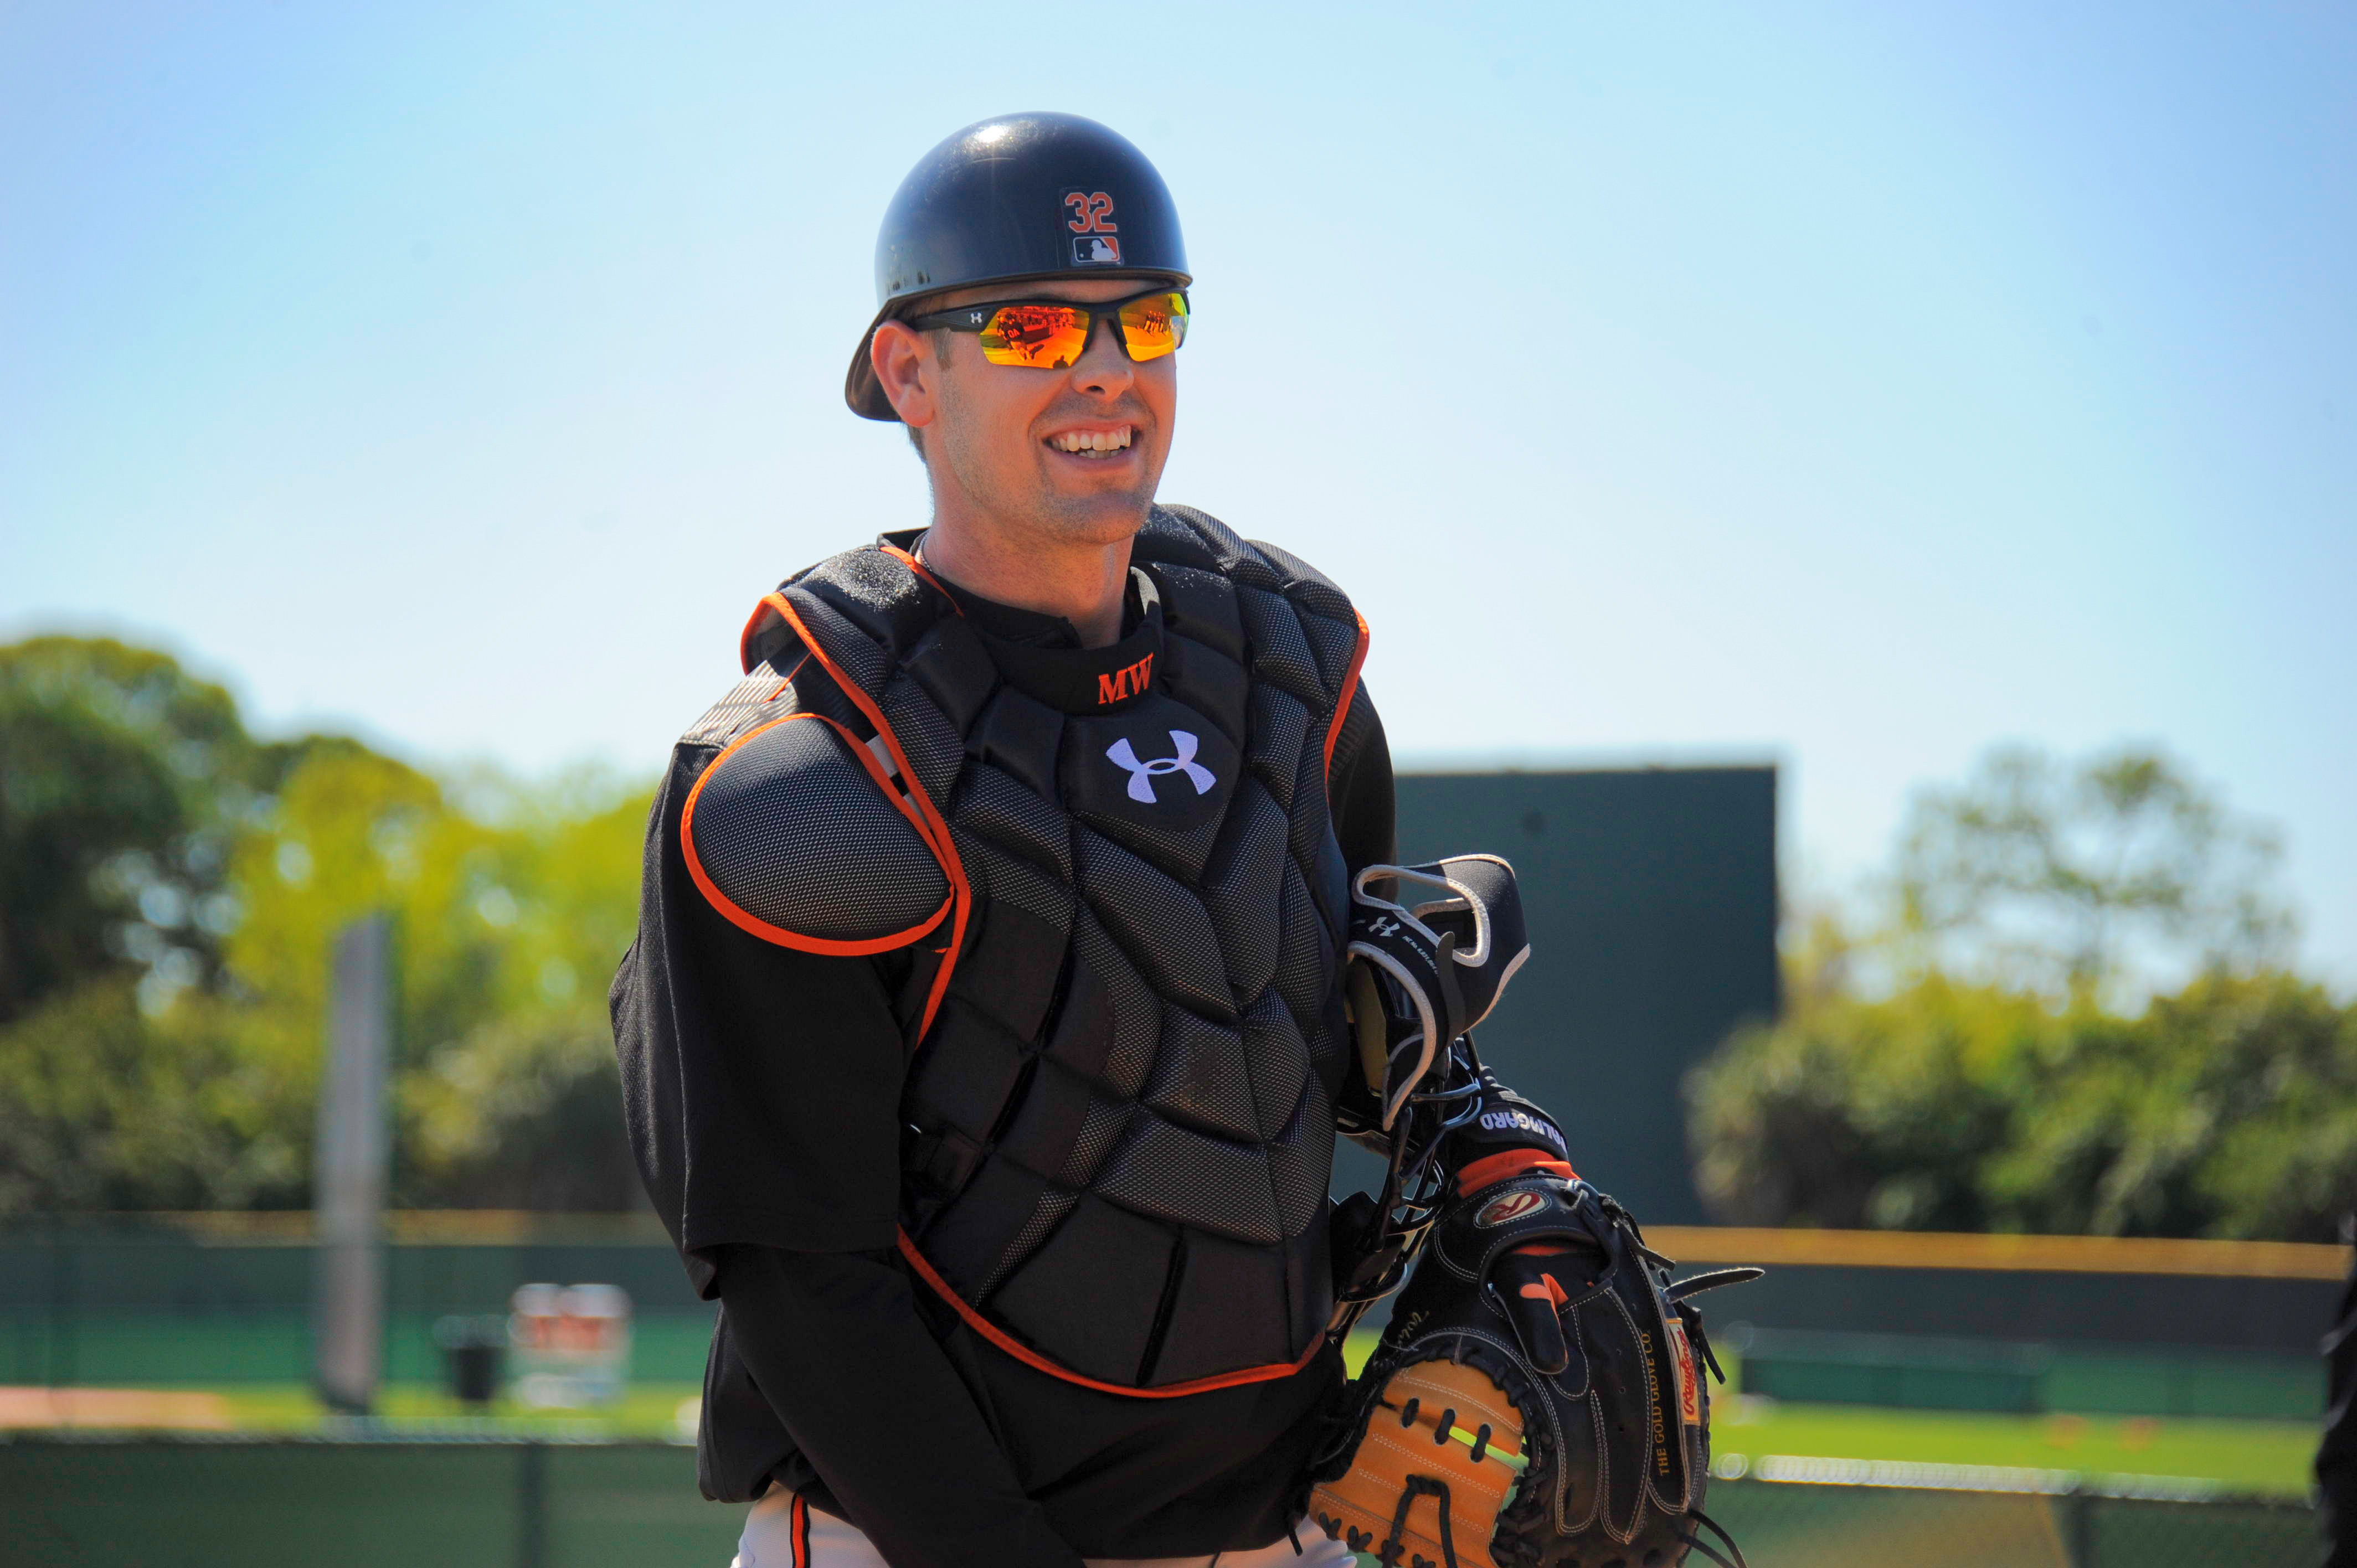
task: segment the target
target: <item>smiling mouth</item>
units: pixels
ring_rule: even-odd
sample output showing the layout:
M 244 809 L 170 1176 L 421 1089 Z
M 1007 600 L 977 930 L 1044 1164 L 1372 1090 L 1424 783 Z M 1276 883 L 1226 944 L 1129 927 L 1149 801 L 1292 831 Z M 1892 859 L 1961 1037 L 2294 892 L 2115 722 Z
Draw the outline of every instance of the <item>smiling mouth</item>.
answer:
M 1114 456 L 1130 449 L 1135 434 L 1135 427 L 1125 425 L 1111 431 L 1066 431 L 1047 438 L 1046 444 L 1057 451 L 1086 459 L 1100 460 Z

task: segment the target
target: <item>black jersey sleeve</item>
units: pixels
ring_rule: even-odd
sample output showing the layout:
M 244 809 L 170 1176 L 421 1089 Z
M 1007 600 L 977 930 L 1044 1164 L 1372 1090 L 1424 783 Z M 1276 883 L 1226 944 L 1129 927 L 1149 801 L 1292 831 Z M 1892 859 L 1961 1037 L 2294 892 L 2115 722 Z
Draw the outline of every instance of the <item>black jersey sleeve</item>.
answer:
M 795 1454 L 780 1466 L 790 1486 L 806 1470 L 816 1483 L 798 1487 L 807 1499 L 856 1525 L 896 1568 L 1078 1568 L 1082 1558 L 1052 1529 L 1041 1506 L 1026 1496 L 997 1439 L 917 1311 L 911 1282 L 888 1253 L 814 1254 L 734 1245 L 719 1251 L 718 1285 L 730 1346 L 716 1362 L 735 1359 L 780 1423 Z M 770 1468 L 756 1459 L 746 1481 L 766 1480 Z
M 858 1525 L 903 1568 L 978 1563 L 1078 1564 L 1020 1486 L 969 1391 L 914 1309 L 909 1280 L 892 1260 L 899 1195 L 899 1103 L 907 1050 L 898 1000 L 906 955 L 826 956 L 765 940 L 731 921 L 694 884 L 681 846 L 683 801 L 714 749 L 683 744 L 653 804 L 644 860 L 639 936 L 610 996 L 628 1122 L 644 1182 L 700 1293 L 723 1304 L 707 1369 L 698 1468 L 706 1496 L 742 1502 L 777 1478 Z
M 898 1208 L 899 1104 L 905 1054 L 888 956 L 832 956 L 772 944 L 730 922 L 693 885 L 679 844 L 682 803 L 712 749 L 682 745 L 654 802 L 644 856 L 639 936 L 618 974 L 610 997 L 627 1123 L 644 1184 L 700 1294 L 713 1294 L 715 1249 L 745 1242 L 810 1251 L 876 1251 L 893 1246 Z

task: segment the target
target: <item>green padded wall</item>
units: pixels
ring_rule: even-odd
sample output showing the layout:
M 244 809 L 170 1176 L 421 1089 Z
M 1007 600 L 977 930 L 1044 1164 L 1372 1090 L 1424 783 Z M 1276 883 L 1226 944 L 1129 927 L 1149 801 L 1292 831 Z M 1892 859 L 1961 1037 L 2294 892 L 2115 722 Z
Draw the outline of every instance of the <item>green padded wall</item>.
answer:
M 1409 863 L 1465 852 L 1499 853 L 1516 865 L 1534 953 L 1476 1043 L 1502 1079 L 1554 1112 L 1571 1136 L 1575 1166 L 1651 1223 L 1701 1223 L 1706 1219 L 1690 1176 L 1678 1080 L 1743 1020 L 1772 1018 L 1779 1007 L 1776 771 L 1770 766 L 1547 772 L 1403 774 L 1398 780 L 1399 851 Z M 1341 1189 L 1367 1181 L 1374 1162 L 1360 1155 L 1340 1165 Z

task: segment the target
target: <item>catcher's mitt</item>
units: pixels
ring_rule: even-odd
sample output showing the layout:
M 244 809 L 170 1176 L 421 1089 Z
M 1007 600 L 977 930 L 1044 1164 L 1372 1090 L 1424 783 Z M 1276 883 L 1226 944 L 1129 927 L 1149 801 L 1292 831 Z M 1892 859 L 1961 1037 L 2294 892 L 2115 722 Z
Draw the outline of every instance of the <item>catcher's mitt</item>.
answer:
M 1730 1568 L 1742 1555 L 1701 1509 L 1707 1476 L 1709 1400 L 1697 1360 L 1717 1370 L 1691 1294 L 1758 1276 L 1758 1269 L 1726 1270 L 1671 1284 L 1668 1262 L 1646 1249 L 1635 1223 L 1620 1205 L 1577 1179 L 1536 1173 L 1497 1183 L 1454 1202 L 1443 1216 L 1374 1355 L 1351 1391 L 1352 1402 L 1312 1496 L 1310 1516 L 1330 1535 L 1391 1568 L 1668 1568 L 1694 1552 Z M 1697 1540 L 1696 1524 L 1707 1525 L 1732 1556 Z

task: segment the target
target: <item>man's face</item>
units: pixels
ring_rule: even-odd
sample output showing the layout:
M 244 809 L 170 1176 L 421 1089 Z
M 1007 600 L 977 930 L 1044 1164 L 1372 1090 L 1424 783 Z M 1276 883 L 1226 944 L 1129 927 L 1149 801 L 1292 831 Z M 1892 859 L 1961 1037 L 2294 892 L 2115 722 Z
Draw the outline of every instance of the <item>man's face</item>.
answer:
M 1168 456 L 1176 411 L 1176 354 L 1139 363 L 1128 359 L 1111 318 L 1098 318 L 1081 360 L 1063 371 L 989 364 L 974 332 L 918 335 L 895 322 L 879 328 L 875 351 L 878 376 L 905 421 L 921 430 L 937 506 L 954 499 L 1013 532 L 1045 531 L 1066 542 L 1111 544 L 1142 528 Z M 1052 299 L 1094 305 L 1135 295 L 1150 285 L 1150 279 L 1071 279 L 985 285 L 942 295 L 928 309 L 1009 298 Z

